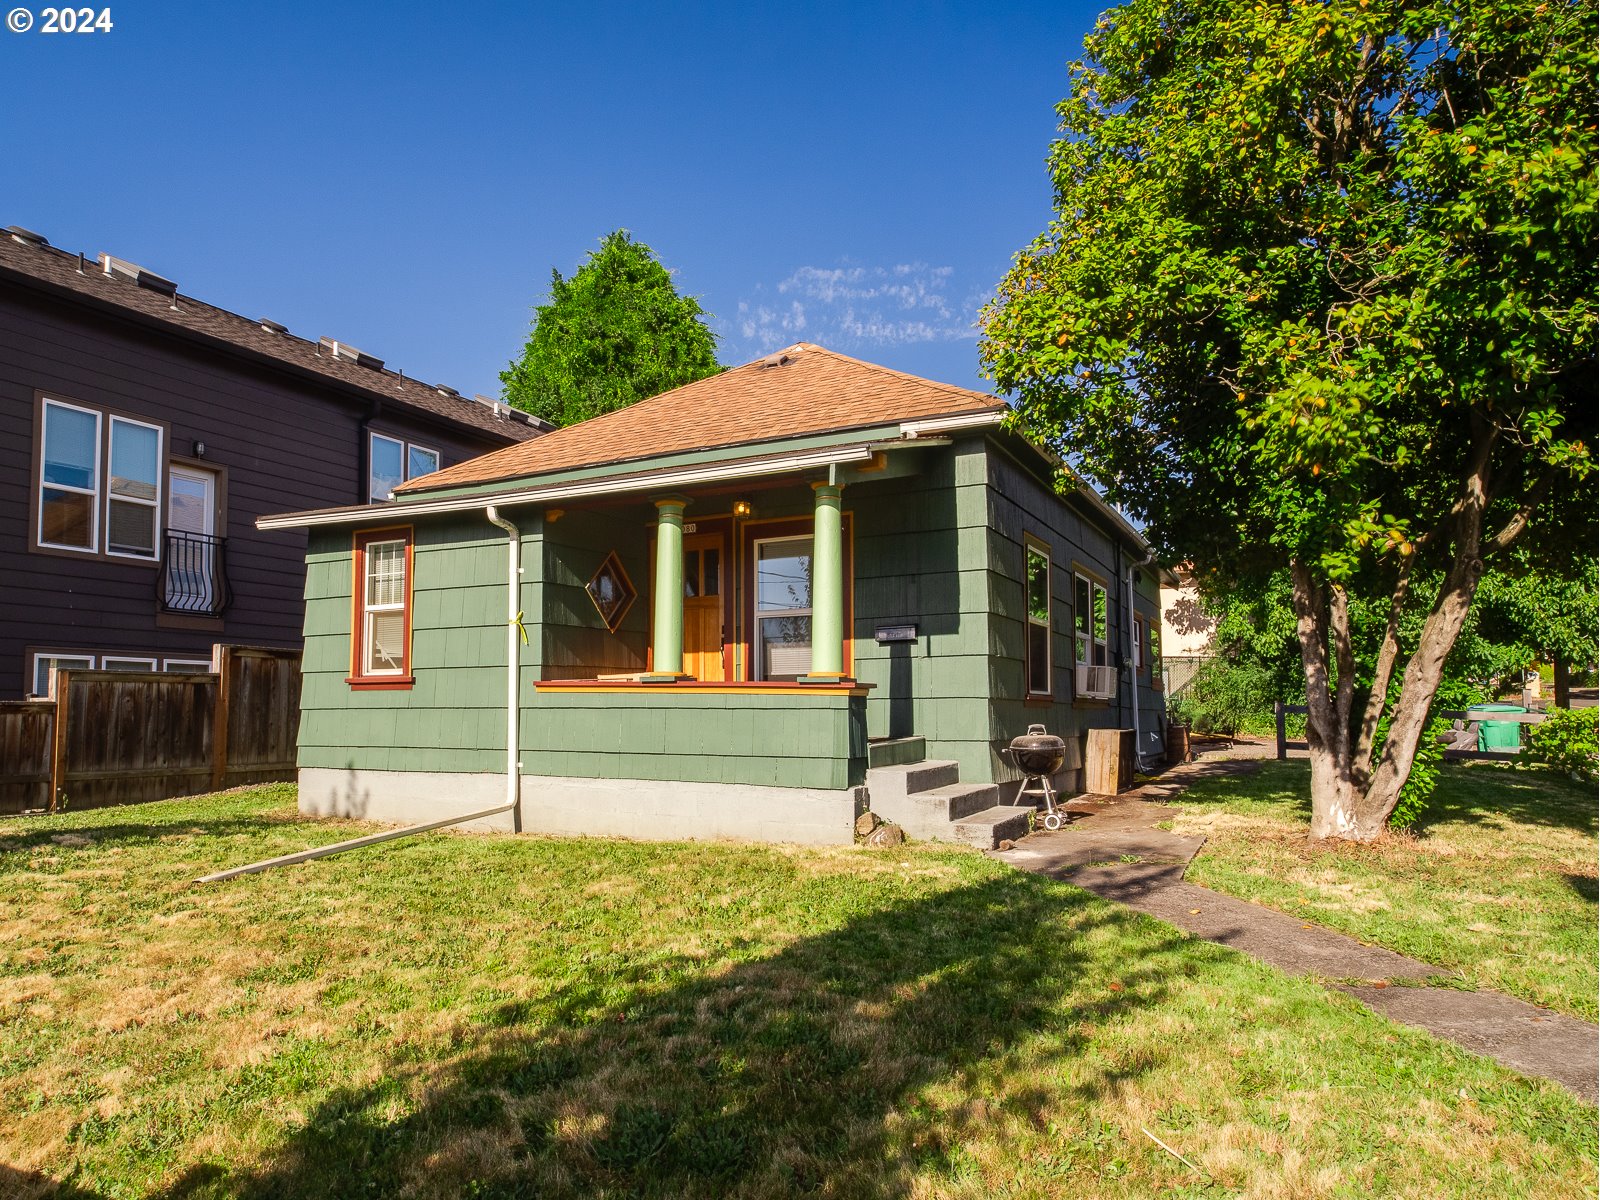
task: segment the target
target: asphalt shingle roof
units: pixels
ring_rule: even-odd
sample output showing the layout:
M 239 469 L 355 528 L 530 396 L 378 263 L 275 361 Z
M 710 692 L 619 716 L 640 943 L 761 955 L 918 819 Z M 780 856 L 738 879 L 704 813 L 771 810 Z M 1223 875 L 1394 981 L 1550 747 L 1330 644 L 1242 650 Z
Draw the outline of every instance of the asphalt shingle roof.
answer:
M 118 309 L 191 338 L 226 344 L 375 397 L 516 444 L 539 436 L 540 428 L 500 414 L 481 402 L 443 394 L 434 386 L 391 371 L 337 358 L 318 342 L 265 328 L 259 320 L 244 317 L 180 293 L 170 296 L 137 283 L 123 275 L 108 275 L 99 261 L 49 247 L 20 242 L 8 232 L 0 231 L 0 277 Z
M 579 468 L 622 463 L 695 450 L 721 448 L 933 417 L 1001 410 L 1007 406 L 994 396 L 923 379 L 802 342 L 772 355 L 515 446 L 494 451 L 404 485 L 396 491 L 409 493 L 483 484 Z

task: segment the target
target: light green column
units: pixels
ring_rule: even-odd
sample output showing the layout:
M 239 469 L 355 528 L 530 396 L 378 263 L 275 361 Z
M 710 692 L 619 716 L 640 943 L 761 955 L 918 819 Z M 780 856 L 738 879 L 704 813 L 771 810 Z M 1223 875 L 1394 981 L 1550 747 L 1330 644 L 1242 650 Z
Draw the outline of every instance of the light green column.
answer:
M 812 671 L 801 679 L 805 682 L 835 682 L 843 677 L 843 651 L 845 600 L 844 593 L 841 500 L 842 486 L 830 483 L 815 483 L 814 523 L 812 561 Z
M 682 497 L 671 497 L 655 501 L 659 516 L 657 528 L 653 593 L 652 672 L 645 678 L 655 680 L 674 680 L 682 677 L 683 611 L 684 592 L 683 575 L 683 514 L 687 500 Z

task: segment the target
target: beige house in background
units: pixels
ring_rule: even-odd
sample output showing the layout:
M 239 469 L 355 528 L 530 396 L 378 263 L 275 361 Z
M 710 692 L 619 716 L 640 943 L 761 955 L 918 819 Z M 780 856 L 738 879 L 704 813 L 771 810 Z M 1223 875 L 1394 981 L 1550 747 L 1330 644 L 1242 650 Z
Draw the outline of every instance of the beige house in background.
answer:
M 1161 647 L 1164 658 L 1208 658 L 1216 621 L 1205 612 L 1200 603 L 1190 564 L 1182 564 L 1175 569 L 1178 586 L 1170 586 L 1164 579 L 1161 588 Z
M 1160 595 L 1162 677 L 1169 702 L 1179 698 L 1201 664 L 1212 656 L 1212 643 L 1216 622 L 1201 606 L 1191 564 L 1182 564 L 1176 568 L 1177 586 L 1170 585 L 1170 575 L 1163 574 Z

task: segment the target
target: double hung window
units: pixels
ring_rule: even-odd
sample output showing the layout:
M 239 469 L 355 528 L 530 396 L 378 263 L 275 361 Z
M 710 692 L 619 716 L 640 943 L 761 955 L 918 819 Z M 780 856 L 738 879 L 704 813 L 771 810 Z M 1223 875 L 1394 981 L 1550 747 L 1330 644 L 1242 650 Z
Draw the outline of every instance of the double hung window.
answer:
M 441 464 L 440 451 L 425 446 L 374 432 L 369 436 L 369 501 L 375 503 L 389 500 L 391 492 L 403 482 L 437 471 Z
M 1034 696 L 1049 695 L 1053 692 L 1051 652 L 1051 563 L 1048 550 L 1030 539 L 1025 545 L 1025 582 L 1027 617 L 1026 636 L 1026 673 L 1028 694 Z
M 40 409 L 36 545 L 47 549 L 77 551 L 153 561 L 158 557 L 165 431 L 160 426 L 45 397 Z
M 410 682 L 410 649 L 412 550 L 411 530 L 397 529 L 357 534 L 354 549 L 355 621 L 351 683 L 402 684 Z

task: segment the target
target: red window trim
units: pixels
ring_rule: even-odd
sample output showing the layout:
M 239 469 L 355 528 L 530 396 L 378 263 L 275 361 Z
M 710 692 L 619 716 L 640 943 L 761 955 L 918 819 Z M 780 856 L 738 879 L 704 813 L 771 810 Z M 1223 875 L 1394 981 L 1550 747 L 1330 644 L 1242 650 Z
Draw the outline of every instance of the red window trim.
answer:
M 353 570 L 350 674 L 345 681 L 352 690 L 407 690 L 414 684 L 410 657 L 411 647 L 414 582 L 414 531 L 412 526 L 394 526 L 377 529 L 356 531 L 352 538 L 352 558 Z M 402 672 L 398 675 L 372 675 L 363 673 L 366 547 L 374 542 L 399 540 L 404 539 L 406 575 L 404 593 Z

